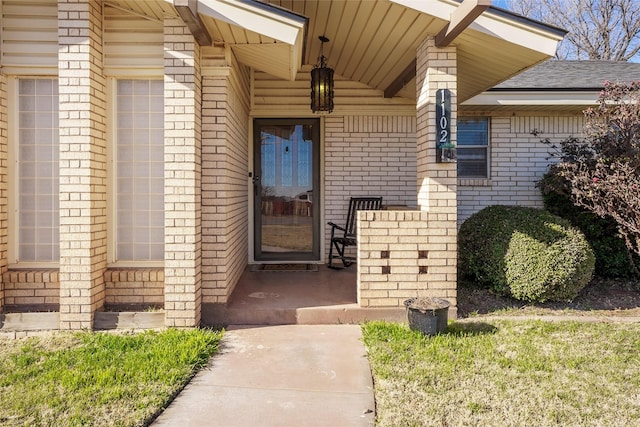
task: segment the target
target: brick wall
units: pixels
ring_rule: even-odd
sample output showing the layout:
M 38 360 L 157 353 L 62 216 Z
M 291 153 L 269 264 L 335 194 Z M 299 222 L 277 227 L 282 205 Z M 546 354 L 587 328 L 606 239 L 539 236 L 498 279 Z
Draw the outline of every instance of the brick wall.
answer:
M 457 256 L 457 210 L 456 193 L 457 175 L 455 163 L 436 163 L 436 133 L 435 96 L 438 89 L 445 88 L 451 90 L 451 141 L 455 144 L 456 94 L 456 47 L 436 48 L 433 38 L 429 37 L 417 48 L 417 111 L 416 118 L 417 162 L 416 167 L 419 211 L 379 211 L 359 212 L 358 219 L 358 301 L 362 307 L 400 307 L 405 299 L 418 296 L 429 296 L 446 298 L 452 305 L 450 312 L 452 317 L 456 316 Z
M 384 205 L 404 205 L 412 207 L 416 206 L 415 176 L 416 172 L 416 121 L 415 116 L 347 116 L 341 117 L 329 116 L 325 117 L 324 140 L 325 206 L 326 221 L 332 221 L 340 225 L 344 225 L 348 208 L 349 198 L 353 196 L 382 196 Z M 325 227 L 325 254 L 329 249 L 330 228 Z
M 261 117 L 283 117 L 290 116 L 293 110 L 303 115 L 311 114 L 309 99 L 310 72 L 313 67 L 306 65 L 299 71 L 294 82 L 286 83 L 282 79 L 257 70 L 252 71 L 252 114 Z M 336 89 L 334 98 L 336 110 L 325 118 L 338 115 L 366 116 L 386 115 L 388 111 L 393 111 L 395 115 L 399 115 L 415 117 L 415 100 L 398 96 L 391 98 L 384 98 L 380 90 L 371 87 L 361 82 L 354 81 L 337 73 L 334 75 Z
M 102 73 L 102 29 L 101 2 L 90 0 L 58 0 L 59 47 L 58 51 L 60 119 L 60 328 L 65 329 L 91 328 L 93 324 L 93 313 L 104 305 L 104 271 L 106 267 L 106 166 L 105 117 L 105 79 Z
M 165 164 L 165 304 L 166 325 L 174 327 L 192 327 L 200 324 L 201 312 L 201 101 L 200 50 L 189 30 L 180 19 L 167 17 L 164 21 L 164 64 Z
M 451 304 L 450 315 L 455 318 L 456 310 L 456 257 L 450 255 L 456 251 L 456 224 L 440 214 L 420 211 L 370 211 L 359 213 L 358 220 L 358 304 L 363 307 L 401 307 L 406 299 L 414 297 L 437 297 L 447 299 Z
M 2 276 L 2 281 L 5 288 L 5 303 L 8 309 L 13 310 L 20 306 L 27 307 L 31 310 L 37 309 L 44 310 L 59 310 L 60 288 L 58 270 L 43 270 L 23 271 L 15 270 L 5 272 Z
M 247 187 L 248 149 L 249 74 L 247 69 L 239 65 L 234 61 L 232 66 L 221 66 L 208 71 L 212 74 L 203 78 L 203 142 L 202 195 L 203 223 L 202 227 L 203 239 L 203 303 L 226 303 L 247 264 L 248 254 L 248 191 Z
M 570 136 L 581 136 L 584 122 L 583 116 L 533 116 L 499 117 L 491 117 L 490 154 L 490 179 L 459 179 L 458 184 L 458 222 L 461 223 L 471 215 L 485 207 L 497 204 L 542 207 L 542 198 L 539 190 L 535 186 L 547 170 L 550 147 L 539 142 L 542 137 L 549 138 L 553 141 L 559 141 Z M 531 131 L 536 129 L 544 133 L 540 136 L 532 136 Z
M 150 307 L 163 307 L 164 303 L 164 269 L 108 269 L 105 273 L 104 277 L 106 293 L 105 300 L 105 307 L 110 308 L 136 309 L 138 310 Z
M 8 227 L 7 218 L 8 214 L 7 185 L 7 169 L 8 165 L 7 158 L 7 151 L 8 147 L 7 134 L 8 123 L 7 112 L 7 80 L 5 75 L 0 73 L 0 274 L 6 273 L 8 258 L 7 249 L 7 237 Z M 0 313 L 3 309 L 4 303 L 4 283 L 0 281 Z

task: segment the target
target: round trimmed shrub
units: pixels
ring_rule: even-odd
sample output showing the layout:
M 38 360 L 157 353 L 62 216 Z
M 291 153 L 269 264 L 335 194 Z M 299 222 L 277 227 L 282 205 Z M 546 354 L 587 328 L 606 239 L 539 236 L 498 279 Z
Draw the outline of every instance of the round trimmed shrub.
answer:
M 497 205 L 488 207 L 473 215 L 462 224 L 458 235 L 459 251 L 459 272 L 461 277 L 473 280 L 480 286 L 488 287 L 501 294 L 527 301 L 538 302 L 572 300 L 592 278 L 595 261 L 593 251 L 581 231 L 571 226 L 568 221 L 541 209 Z

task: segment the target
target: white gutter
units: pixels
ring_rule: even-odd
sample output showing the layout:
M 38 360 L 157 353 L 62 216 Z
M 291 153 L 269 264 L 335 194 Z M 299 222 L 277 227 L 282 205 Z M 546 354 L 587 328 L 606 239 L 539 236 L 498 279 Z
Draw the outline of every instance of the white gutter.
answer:
M 520 91 L 514 90 L 508 92 L 498 91 L 494 92 L 490 91 L 484 92 L 461 103 L 462 106 L 566 106 L 577 105 L 575 106 L 596 105 L 598 100 L 599 92 L 591 91 Z

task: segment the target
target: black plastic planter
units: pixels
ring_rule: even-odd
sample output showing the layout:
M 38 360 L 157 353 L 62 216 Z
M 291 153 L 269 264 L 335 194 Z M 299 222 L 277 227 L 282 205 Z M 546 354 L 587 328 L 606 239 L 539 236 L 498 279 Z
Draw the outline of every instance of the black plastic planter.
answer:
M 404 301 L 404 304 L 407 309 L 408 323 L 411 330 L 417 330 L 426 335 L 434 335 L 445 332 L 447 328 L 448 316 L 448 311 L 450 304 L 447 300 L 436 298 L 412 298 Z

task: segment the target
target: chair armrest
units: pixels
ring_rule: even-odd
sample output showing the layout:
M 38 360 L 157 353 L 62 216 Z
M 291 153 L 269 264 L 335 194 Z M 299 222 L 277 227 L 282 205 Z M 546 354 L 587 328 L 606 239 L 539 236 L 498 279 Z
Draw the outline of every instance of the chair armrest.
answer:
M 346 229 L 332 222 L 331 222 L 326 223 L 332 227 L 332 228 L 336 228 L 342 231 L 345 231 L 346 233 Z

